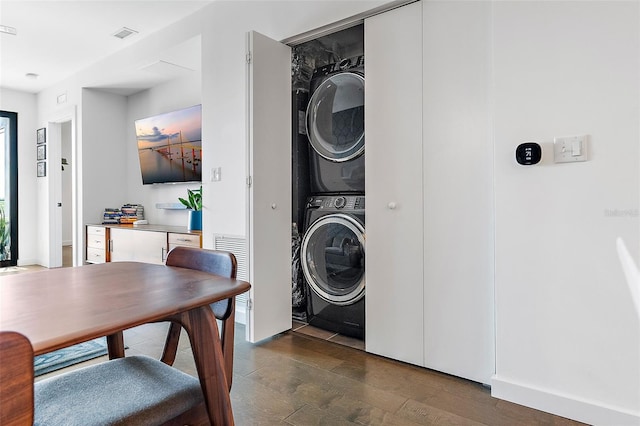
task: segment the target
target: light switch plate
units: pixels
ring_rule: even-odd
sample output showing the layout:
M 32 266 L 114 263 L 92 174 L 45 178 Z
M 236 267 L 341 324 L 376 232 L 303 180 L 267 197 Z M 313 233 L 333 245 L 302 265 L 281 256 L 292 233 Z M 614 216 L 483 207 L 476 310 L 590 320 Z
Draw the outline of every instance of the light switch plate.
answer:
M 577 136 L 558 137 L 554 138 L 554 160 L 556 163 L 579 162 L 583 162 L 588 160 L 588 150 L 589 146 L 588 135 L 579 135 Z
M 216 182 L 221 180 L 221 167 L 211 168 L 211 179 L 209 179 L 213 182 Z

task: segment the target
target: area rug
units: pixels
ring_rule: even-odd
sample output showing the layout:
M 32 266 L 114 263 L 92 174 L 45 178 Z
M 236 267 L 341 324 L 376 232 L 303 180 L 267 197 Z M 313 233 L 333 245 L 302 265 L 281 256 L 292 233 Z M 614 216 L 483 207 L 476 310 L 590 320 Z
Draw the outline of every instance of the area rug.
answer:
M 9 266 L 11 267 L 6 267 L 0 268 L 0 274 L 9 273 L 13 273 L 27 270 L 27 268 L 15 266 Z
M 69 347 L 34 357 L 34 372 L 35 376 L 39 376 L 60 369 L 107 354 L 107 349 L 106 338 L 103 337 Z

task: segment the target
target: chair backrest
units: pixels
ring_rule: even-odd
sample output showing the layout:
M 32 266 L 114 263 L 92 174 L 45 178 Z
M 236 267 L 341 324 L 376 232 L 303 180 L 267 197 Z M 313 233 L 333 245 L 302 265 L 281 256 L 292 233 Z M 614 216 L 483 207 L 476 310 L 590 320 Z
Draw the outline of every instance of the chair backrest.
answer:
M 0 336 L 0 424 L 4 426 L 15 426 L 32 425 L 34 417 L 34 378 L 33 349 L 29 340 L 24 336 L 18 333 L 9 331 L 1 331 Z
M 225 277 L 235 279 L 237 271 L 237 264 L 235 256 L 230 252 L 179 246 L 170 251 L 166 260 L 166 265 L 170 266 L 174 266 L 198 270 Z M 213 312 L 219 320 L 224 320 L 230 315 L 232 308 L 232 302 L 231 299 L 219 302 L 212 305 Z
M 229 278 L 236 279 L 237 265 L 235 256 L 230 252 L 178 246 L 170 251 L 167 257 L 166 265 L 194 269 Z M 233 374 L 233 370 L 235 315 L 235 297 L 211 304 L 211 308 L 216 318 L 222 322 L 221 335 L 221 341 L 225 365 L 225 369 L 229 390 L 231 389 Z M 172 322 L 161 360 L 171 366 L 175 358 L 181 327 Z

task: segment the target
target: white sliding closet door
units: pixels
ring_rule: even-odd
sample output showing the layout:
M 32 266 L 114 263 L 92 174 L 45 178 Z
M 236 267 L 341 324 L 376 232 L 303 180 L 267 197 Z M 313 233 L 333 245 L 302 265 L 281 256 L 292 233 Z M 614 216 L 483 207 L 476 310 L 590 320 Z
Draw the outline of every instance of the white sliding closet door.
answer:
M 495 367 L 493 267 L 494 263 L 492 178 L 493 156 L 490 121 L 491 43 L 491 4 L 487 2 L 462 1 L 458 2 L 423 2 L 424 48 L 423 116 L 424 218 L 424 299 L 425 367 L 488 384 Z
M 366 347 L 367 351 L 422 366 L 424 357 L 423 276 L 423 244 L 422 109 L 422 4 L 418 2 L 373 17 L 365 20 L 365 91 L 366 185 Z

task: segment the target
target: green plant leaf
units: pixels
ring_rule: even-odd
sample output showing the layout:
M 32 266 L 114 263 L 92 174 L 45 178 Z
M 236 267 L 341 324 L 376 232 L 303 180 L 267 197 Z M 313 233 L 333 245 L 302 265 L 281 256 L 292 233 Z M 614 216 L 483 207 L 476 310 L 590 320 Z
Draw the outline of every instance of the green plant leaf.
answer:
M 189 209 L 197 211 L 202 209 L 202 186 L 197 190 L 187 189 L 188 199 L 180 198 L 179 196 L 178 200 Z
M 188 201 L 183 198 L 178 198 L 180 202 L 188 208 L 191 208 L 191 206 L 189 202 L 190 201 Z

